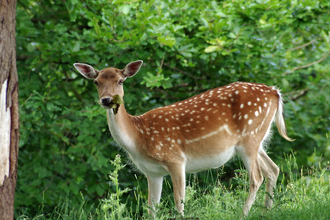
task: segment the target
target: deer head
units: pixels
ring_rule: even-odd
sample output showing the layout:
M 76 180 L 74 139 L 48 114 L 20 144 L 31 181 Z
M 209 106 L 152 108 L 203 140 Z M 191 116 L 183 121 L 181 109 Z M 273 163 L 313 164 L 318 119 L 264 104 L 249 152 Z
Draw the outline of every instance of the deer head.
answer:
M 126 65 L 125 69 L 119 69 L 111 67 L 99 71 L 87 64 L 81 63 L 75 63 L 74 66 L 82 75 L 88 79 L 94 79 L 94 83 L 97 87 L 98 92 L 99 96 L 99 102 L 103 108 L 110 109 L 113 99 L 118 94 L 122 99 L 124 95 L 123 84 L 127 77 L 133 77 L 140 69 L 144 61 L 139 60 L 130 63 Z

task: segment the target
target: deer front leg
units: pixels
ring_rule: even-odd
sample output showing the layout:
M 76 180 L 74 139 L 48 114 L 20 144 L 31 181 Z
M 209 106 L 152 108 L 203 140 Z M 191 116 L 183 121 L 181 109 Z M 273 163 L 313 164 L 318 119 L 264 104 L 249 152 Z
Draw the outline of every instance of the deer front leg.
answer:
M 185 189 L 185 168 L 183 164 L 179 164 L 181 165 L 172 165 L 170 169 L 169 167 L 170 175 L 172 180 L 173 186 L 174 198 L 177 210 L 183 217 L 184 215 L 184 209 Z
M 150 207 L 148 211 L 148 213 L 154 217 L 155 219 L 155 216 L 156 212 L 155 207 L 156 204 L 159 204 L 161 196 L 162 186 L 163 180 L 163 176 L 151 176 L 147 175 L 148 187 L 148 206 Z

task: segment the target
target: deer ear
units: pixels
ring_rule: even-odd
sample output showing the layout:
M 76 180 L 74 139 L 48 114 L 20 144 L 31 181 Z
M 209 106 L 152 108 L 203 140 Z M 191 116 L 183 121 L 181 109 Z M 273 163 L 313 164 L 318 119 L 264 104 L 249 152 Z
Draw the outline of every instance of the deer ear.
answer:
M 87 64 L 79 63 L 74 63 L 74 66 L 82 75 L 88 79 L 95 79 L 98 75 L 98 73 L 99 71 L 95 69 L 91 66 Z
M 123 75 L 126 77 L 131 77 L 135 75 L 140 69 L 143 63 L 143 61 L 141 60 L 137 60 L 139 61 L 134 61 L 126 65 L 126 66 L 123 70 Z

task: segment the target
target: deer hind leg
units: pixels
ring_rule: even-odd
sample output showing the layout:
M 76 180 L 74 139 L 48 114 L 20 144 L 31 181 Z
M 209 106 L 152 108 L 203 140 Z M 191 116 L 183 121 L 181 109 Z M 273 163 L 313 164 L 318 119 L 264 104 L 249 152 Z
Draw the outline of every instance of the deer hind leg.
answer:
M 174 199 L 175 201 L 177 211 L 183 216 L 184 216 L 184 209 L 185 189 L 185 178 L 186 180 L 185 173 L 185 168 L 184 164 L 172 164 L 169 166 L 167 166 L 168 170 L 170 174 L 173 186 Z
M 263 181 L 263 178 L 260 166 L 258 159 L 258 147 L 253 147 L 255 146 L 259 146 L 252 142 L 250 145 L 246 143 L 244 148 L 239 148 L 238 151 L 241 156 L 249 175 L 249 183 L 250 187 L 248 197 L 244 206 L 243 211 L 244 216 L 247 216 L 249 211 L 250 211 L 251 207 L 255 200 L 256 196 L 256 194 Z
M 148 205 L 149 207 L 148 214 L 152 215 L 155 219 L 155 211 L 156 213 L 155 206 L 157 204 L 159 204 L 161 196 L 162 186 L 163 180 L 163 176 L 153 176 L 147 175 L 148 187 Z
M 260 149 L 258 158 L 261 168 L 263 174 L 266 178 L 266 189 L 267 193 L 265 197 L 265 206 L 268 210 L 272 207 L 273 203 L 273 190 L 274 190 L 276 186 L 276 182 L 279 174 L 279 169 L 277 165 L 271 160 L 263 149 Z

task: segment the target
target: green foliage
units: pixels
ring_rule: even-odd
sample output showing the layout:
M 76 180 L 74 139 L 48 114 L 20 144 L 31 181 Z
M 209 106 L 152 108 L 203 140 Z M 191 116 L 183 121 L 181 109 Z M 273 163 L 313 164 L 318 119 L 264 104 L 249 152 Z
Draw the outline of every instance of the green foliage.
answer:
M 116 189 L 115 193 L 109 194 L 108 198 L 103 200 L 102 199 L 102 204 L 101 208 L 104 213 L 104 219 L 124 219 L 126 218 L 122 215 L 127 211 L 125 204 L 122 204 L 120 200 L 123 194 L 129 192 L 130 190 L 131 189 L 127 188 L 123 190 L 120 189 L 118 178 L 118 171 L 124 168 L 125 166 L 121 164 L 121 162 L 120 155 L 117 155 L 114 161 L 110 161 L 113 166 L 116 167 L 114 171 L 110 172 L 109 177 L 111 181 L 114 185 Z
M 97 105 L 97 93 L 93 84 L 79 75 L 71 65 L 76 62 L 88 63 L 99 70 L 109 66 L 123 68 L 131 61 L 142 59 L 145 63 L 138 74 L 124 83 L 126 109 L 132 114 L 141 114 L 153 108 L 173 103 L 204 91 L 236 81 L 249 81 L 279 86 L 286 100 L 285 115 L 289 136 L 297 140 L 292 143 L 285 141 L 276 133 L 268 148 L 277 164 L 285 164 L 283 153 L 293 152 L 299 165 L 311 166 L 319 163 L 326 164 L 330 157 L 330 141 L 327 137 L 330 133 L 330 95 L 330 50 L 330 1 L 267 0 L 179 1 L 162 0 L 138 1 L 77 0 L 53 1 L 19 0 L 17 4 L 17 63 L 19 78 L 21 132 L 17 188 L 15 202 L 16 212 L 32 215 L 43 205 L 45 212 L 53 210 L 61 199 L 70 195 L 72 206 L 79 207 L 82 193 L 87 205 L 106 197 L 108 191 L 116 191 L 114 186 L 109 187 L 105 173 L 115 168 L 107 159 L 115 157 L 117 144 L 112 140 L 106 122 L 105 112 Z M 128 165 L 119 184 L 122 189 L 136 186 L 135 170 Z M 136 175 L 141 180 L 142 197 L 146 196 L 146 181 L 142 175 Z M 133 202 L 134 192 L 129 192 L 129 202 Z
M 118 111 L 119 107 L 119 106 L 124 104 L 124 102 L 121 96 L 117 95 L 114 95 L 113 97 L 112 104 L 109 105 L 110 108 L 113 108 L 114 114 L 116 115 Z

